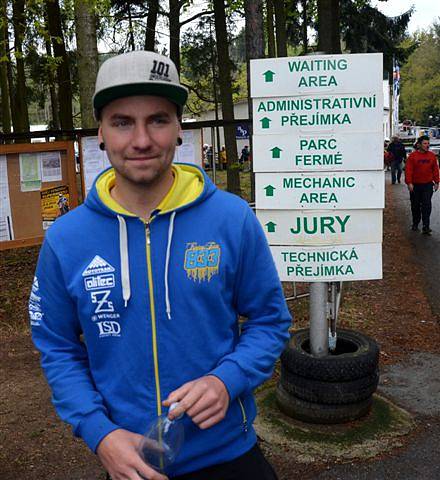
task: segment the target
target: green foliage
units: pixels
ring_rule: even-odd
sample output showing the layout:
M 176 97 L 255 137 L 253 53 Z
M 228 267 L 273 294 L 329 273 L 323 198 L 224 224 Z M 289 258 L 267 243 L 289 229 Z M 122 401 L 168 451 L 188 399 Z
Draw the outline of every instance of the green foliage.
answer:
M 216 88 L 216 96 L 220 98 L 218 83 L 218 78 L 221 73 L 218 69 L 217 62 L 215 31 L 212 16 L 200 17 L 195 30 L 185 32 L 182 36 L 181 49 L 181 74 L 183 83 L 189 87 L 190 93 L 187 107 L 190 112 L 196 115 L 203 111 L 214 109 L 214 88 Z M 246 68 L 245 63 L 238 51 L 244 40 L 244 31 L 238 35 L 238 43 L 231 47 L 231 59 L 238 58 L 242 59 L 239 68 L 233 61 L 233 97 L 234 101 L 247 96 Z M 231 38 L 233 45 L 235 40 Z
M 414 9 L 412 6 L 407 12 L 395 17 L 388 17 L 375 8 L 370 5 L 370 0 L 341 0 L 341 34 L 348 50 L 352 53 L 383 52 L 384 58 L 384 69 L 389 72 L 392 72 L 393 57 L 402 64 L 411 52 L 411 49 L 407 50 L 398 47 L 406 37 L 407 26 Z
M 297 49 L 298 54 L 302 51 L 296 48 L 300 46 L 302 39 L 302 32 L 303 24 L 301 8 L 302 10 L 302 4 L 301 0 L 285 0 L 286 10 L 286 24 L 288 43 L 288 47 Z M 317 5 L 316 0 L 312 1 L 307 1 L 306 11 L 307 9 L 307 22 L 308 26 L 317 29 Z
M 420 32 L 413 36 L 414 42 L 419 44 L 415 51 L 411 54 L 407 62 L 401 69 L 401 118 L 408 118 L 420 125 L 428 125 L 435 122 L 440 125 L 440 58 L 439 54 L 440 50 L 440 22 L 435 22 L 427 32 Z

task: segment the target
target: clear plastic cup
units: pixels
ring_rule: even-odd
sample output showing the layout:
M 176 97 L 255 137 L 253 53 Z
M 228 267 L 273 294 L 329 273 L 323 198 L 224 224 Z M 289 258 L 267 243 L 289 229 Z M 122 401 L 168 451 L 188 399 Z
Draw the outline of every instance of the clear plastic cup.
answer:
M 182 419 L 183 415 L 171 421 L 166 414 L 155 419 L 149 427 L 139 446 L 139 453 L 142 459 L 149 465 L 158 471 L 162 472 L 174 462 L 181 449 L 184 439 L 184 428 Z M 177 402 L 170 406 L 169 411 L 170 412 L 179 405 Z

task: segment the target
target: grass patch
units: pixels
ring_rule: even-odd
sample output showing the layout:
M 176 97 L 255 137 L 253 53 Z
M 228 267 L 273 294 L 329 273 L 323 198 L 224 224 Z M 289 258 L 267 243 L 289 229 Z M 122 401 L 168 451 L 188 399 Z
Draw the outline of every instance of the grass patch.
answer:
M 275 425 L 283 428 L 287 435 L 291 436 L 300 441 L 310 441 L 324 443 L 332 443 L 342 445 L 349 445 L 360 442 L 368 438 L 372 438 L 381 432 L 390 428 L 393 421 L 393 414 L 389 405 L 386 401 L 379 397 L 375 397 L 370 414 L 363 419 L 345 424 L 342 428 L 339 425 L 338 431 L 329 432 L 325 432 L 318 427 L 311 426 L 307 429 L 288 424 L 285 419 L 280 418 L 276 401 L 275 391 L 272 390 L 262 402 L 263 408 L 269 412 L 267 416 L 268 420 Z M 335 428 L 335 426 L 329 427 L 327 424 L 326 429 Z M 270 413 L 274 411 L 278 412 L 276 414 Z
M 415 425 L 409 414 L 382 397 L 375 395 L 371 412 L 362 419 L 338 425 L 327 425 L 309 424 L 289 418 L 278 409 L 274 387 L 261 390 L 258 395 L 259 414 L 256 425 L 258 434 L 264 439 L 271 448 L 282 448 L 290 450 L 302 461 L 306 463 L 319 460 L 350 460 L 358 458 L 371 458 L 401 446 L 403 440 Z

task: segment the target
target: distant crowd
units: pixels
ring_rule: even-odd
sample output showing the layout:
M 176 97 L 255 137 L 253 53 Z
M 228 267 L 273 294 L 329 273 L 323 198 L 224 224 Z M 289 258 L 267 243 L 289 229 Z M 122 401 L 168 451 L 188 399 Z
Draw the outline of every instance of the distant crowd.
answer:
M 208 144 L 204 144 L 203 149 L 203 164 L 205 169 L 213 169 L 213 162 L 215 158 L 215 167 L 220 170 L 227 170 L 228 164 L 226 150 L 225 146 L 222 146 L 219 152 L 214 155 L 213 146 Z M 239 161 L 240 169 L 250 171 L 250 166 L 251 154 L 248 145 L 245 145 L 242 149 L 240 153 L 238 161 Z

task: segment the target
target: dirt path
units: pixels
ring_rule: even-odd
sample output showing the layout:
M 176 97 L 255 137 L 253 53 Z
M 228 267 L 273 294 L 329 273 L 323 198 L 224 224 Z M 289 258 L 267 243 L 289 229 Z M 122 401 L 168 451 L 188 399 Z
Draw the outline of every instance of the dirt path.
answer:
M 105 478 L 97 460 L 80 441 L 73 439 L 70 429 L 58 420 L 51 405 L 49 392 L 39 366 L 38 355 L 33 348 L 26 329 L 26 303 L 36 259 L 36 249 L 29 249 L 8 253 L 0 251 L 0 343 L 0 480 L 14 480 L 24 478 L 28 480 L 92 480 Z M 420 352 L 440 354 L 440 330 L 438 320 L 433 314 L 424 293 L 420 266 L 414 261 L 412 247 L 406 236 L 407 222 L 400 220 L 394 212 L 395 203 L 388 186 L 384 224 L 384 281 L 354 282 L 346 295 L 340 322 L 344 326 L 363 331 L 377 339 L 381 346 L 381 365 L 385 368 L 409 358 L 410 354 Z M 263 445 L 280 476 L 280 480 L 320 478 L 354 478 L 371 479 L 392 478 L 381 475 L 381 463 L 376 460 L 374 470 L 371 463 L 356 466 L 314 465 L 303 465 L 277 451 L 271 451 L 270 446 Z M 421 443 L 429 430 L 429 419 L 420 418 L 417 437 L 410 442 Z M 400 457 L 383 458 L 383 465 L 393 465 Z M 411 459 L 412 446 L 395 453 L 407 452 Z M 432 478 L 423 476 L 400 478 Z M 432 433 L 440 436 L 438 429 Z M 356 470 L 360 476 L 351 475 Z M 368 472 L 376 472 L 372 477 Z

